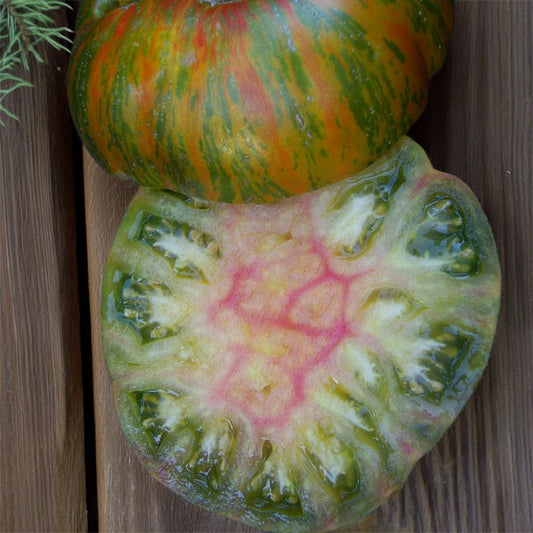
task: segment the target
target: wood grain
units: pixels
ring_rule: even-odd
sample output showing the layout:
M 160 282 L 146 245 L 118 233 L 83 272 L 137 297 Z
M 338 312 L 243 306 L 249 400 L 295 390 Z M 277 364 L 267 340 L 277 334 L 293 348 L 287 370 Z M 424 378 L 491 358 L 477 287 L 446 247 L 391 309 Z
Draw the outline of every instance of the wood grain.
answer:
M 48 52 L 45 56 L 46 64 L 32 67 L 31 81 L 38 89 L 20 91 L 3 103 L 20 117 L 20 123 L 9 121 L 5 127 L 0 127 L 0 406 L 0 531 L 81 531 L 86 529 L 85 475 L 83 427 L 81 354 L 80 349 L 74 180 L 72 158 L 72 135 L 65 95 L 66 54 Z M 27 72 L 18 72 L 26 78 Z
M 532 225 L 533 133 L 533 2 L 523 1 L 457 1 L 456 22 L 451 50 L 444 69 L 433 82 L 428 109 L 411 134 L 428 152 L 436 168 L 461 176 L 477 194 L 492 224 L 502 262 L 503 293 L 501 317 L 490 363 L 477 391 L 461 415 L 436 448 L 420 461 L 402 491 L 354 530 L 405 531 L 533 531 L 533 430 L 531 411 L 533 403 L 533 268 Z M 243 532 L 249 529 L 191 506 L 148 477 L 125 444 L 113 410 L 112 391 L 101 348 L 99 324 L 99 301 L 102 271 L 113 235 L 136 187 L 106 175 L 87 156 L 85 170 L 86 199 L 94 368 L 99 521 L 102 531 L 226 531 Z

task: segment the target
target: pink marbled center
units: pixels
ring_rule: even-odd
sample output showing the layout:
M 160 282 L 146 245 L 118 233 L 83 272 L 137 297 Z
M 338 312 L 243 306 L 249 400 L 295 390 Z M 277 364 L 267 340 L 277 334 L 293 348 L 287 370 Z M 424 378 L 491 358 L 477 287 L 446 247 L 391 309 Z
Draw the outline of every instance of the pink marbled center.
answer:
M 333 254 L 314 233 L 310 221 L 299 235 L 288 237 L 277 246 L 263 246 L 264 242 L 274 239 L 267 226 L 264 232 L 253 231 L 253 246 L 249 238 L 245 246 L 231 254 L 234 259 L 224 275 L 231 280 L 223 298 L 211 304 L 208 313 L 209 321 L 219 333 L 221 348 L 228 352 L 230 364 L 220 369 L 216 383 L 212 389 L 212 401 L 218 405 L 222 404 L 236 410 L 245 416 L 258 428 L 270 427 L 281 429 L 288 423 L 292 413 L 306 402 L 309 397 L 312 380 L 318 369 L 327 367 L 331 375 L 335 370 L 334 353 L 344 339 L 357 336 L 357 325 L 347 317 L 350 300 L 354 298 L 352 284 L 367 273 L 340 273 L 332 268 Z

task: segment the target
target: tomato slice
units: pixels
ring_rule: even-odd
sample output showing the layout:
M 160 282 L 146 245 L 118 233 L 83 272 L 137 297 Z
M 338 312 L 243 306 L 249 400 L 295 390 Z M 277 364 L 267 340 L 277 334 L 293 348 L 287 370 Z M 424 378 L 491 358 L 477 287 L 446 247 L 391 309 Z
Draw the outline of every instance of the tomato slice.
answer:
M 124 433 L 148 470 L 166 485 L 189 500 L 262 529 L 285 531 L 329 529 L 356 521 L 374 509 L 404 483 L 415 462 L 435 444 L 471 395 L 487 362 L 499 312 L 500 276 L 498 257 L 489 224 L 472 192 L 459 179 L 434 170 L 420 146 L 404 137 L 387 156 L 361 174 L 320 190 L 270 205 L 235 205 L 200 202 L 172 193 L 142 190 L 133 200 L 116 237 L 106 268 L 102 303 L 103 337 L 107 362 L 115 385 L 117 409 Z

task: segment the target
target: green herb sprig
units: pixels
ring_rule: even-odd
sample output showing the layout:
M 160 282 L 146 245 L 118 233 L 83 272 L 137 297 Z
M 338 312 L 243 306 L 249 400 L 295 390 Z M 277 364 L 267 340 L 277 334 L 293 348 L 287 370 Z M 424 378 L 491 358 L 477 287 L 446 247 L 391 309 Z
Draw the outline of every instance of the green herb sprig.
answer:
M 16 67 L 22 65 L 25 70 L 29 70 L 31 57 L 42 64 L 44 61 L 37 48 L 41 42 L 56 49 L 68 51 L 68 46 L 71 42 L 69 27 L 56 27 L 53 16 L 54 11 L 63 8 L 69 8 L 68 4 L 61 0 L 0 0 L 0 125 L 5 125 L 3 118 L 8 117 L 18 120 L 17 116 L 6 108 L 3 102 L 8 95 L 19 88 L 33 86 L 29 82 L 15 74 Z

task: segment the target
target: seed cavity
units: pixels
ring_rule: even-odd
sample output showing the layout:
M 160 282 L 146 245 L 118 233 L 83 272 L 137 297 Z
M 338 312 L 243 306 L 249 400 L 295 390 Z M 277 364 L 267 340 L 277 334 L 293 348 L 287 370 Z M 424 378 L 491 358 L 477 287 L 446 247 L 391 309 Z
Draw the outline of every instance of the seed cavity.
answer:
M 168 434 L 186 423 L 183 411 L 183 406 L 181 398 L 182 394 L 181 392 L 167 390 L 149 390 L 147 391 L 133 391 L 128 394 L 129 398 L 135 407 L 137 412 L 139 426 L 146 436 L 153 450 L 158 451 L 163 441 Z
M 365 403 L 355 398 L 346 387 L 335 379 L 330 378 L 329 383 L 325 385 L 324 390 L 325 393 L 321 402 L 323 406 L 336 416 L 345 420 L 351 425 L 351 430 L 359 443 L 372 449 L 385 463 L 388 459 L 392 450 L 390 446 L 381 434 L 375 414 Z
M 407 246 L 408 252 L 415 257 L 427 260 L 438 260 L 442 264 L 441 269 L 453 278 L 465 279 L 478 275 L 481 271 L 481 262 L 478 251 L 467 233 L 464 214 L 454 198 L 442 193 L 433 196 L 426 205 L 422 215 L 415 225 L 415 233 L 410 239 Z
M 361 490 L 361 479 L 358 464 L 354 455 L 354 450 L 331 432 L 326 431 L 321 425 L 306 431 L 306 443 L 300 446 L 300 450 L 310 470 L 328 496 L 333 500 L 341 502 L 354 498 Z
M 386 386 L 386 382 L 377 355 L 371 351 L 357 344 L 357 341 L 351 339 L 343 342 L 339 348 L 339 356 L 348 366 L 359 386 L 367 389 L 376 395 L 381 395 L 385 392 Z
M 304 514 L 299 494 L 296 478 L 290 468 L 281 456 L 279 449 L 275 449 L 271 441 L 267 439 L 262 444 L 259 464 L 246 489 L 246 503 L 257 510 L 269 513 L 274 512 L 289 516 L 298 516 Z
M 235 450 L 237 438 L 237 430 L 228 418 L 224 418 L 214 423 L 206 423 L 205 427 L 200 425 L 195 431 L 194 441 L 186 458 L 183 473 L 197 488 L 204 490 L 219 490 L 228 472 L 232 456 Z
M 424 306 L 412 296 L 396 288 L 388 287 L 383 287 L 372 292 L 363 306 L 363 309 L 366 314 L 371 314 L 374 320 L 386 323 L 391 322 L 399 318 L 411 318 L 424 310 Z
M 451 395 L 458 397 L 463 393 L 467 385 L 465 380 L 467 372 L 470 368 L 469 362 L 475 357 L 479 349 L 479 337 L 474 332 L 462 329 L 455 325 L 433 325 L 420 333 L 420 337 L 426 340 L 426 349 L 419 353 L 416 362 L 408 366 L 395 366 L 396 375 L 400 382 L 402 388 L 407 394 L 418 396 L 431 403 L 440 404 L 444 398 Z
M 207 282 L 206 270 L 212 268 L 213 260 L 220 258 L 220 251 L 216 240 L 210 235 L 201 231 L 185 222 L 169 218 L 165 218 L 143 210 L 138 216 L 133 235 L 133 240 L 139 241 L 150 247 L 170 264 L 177 276 L 184 278 L 203 282 Z
M 389 210 L 393 196 L 406 180 L 401 163 L 390 166 L 386 172 L 377 176 L 364 176 L 356 180 L 352 180 L 335 196 L 328 210 L 335 212 L 335 220 L 330 230 L 331 236 L 337 247 L 337 255 L 343 258 L 352 259 L 364 252 L 371 244 L 373 238 L 378 232 Z
M 180 332 L 180 324 L 186 315 L 188 310 L 186 304 L 177 300 L 172 295 L 167 286 L 152 280 L 127 276 L 117 271 L 113 279 L 114 285 L 108 306 L 110 313 L 109 318 L 124 322 L 133 329 L 138 336 L 139 344 L 143 344 L 175 336 Z

